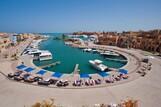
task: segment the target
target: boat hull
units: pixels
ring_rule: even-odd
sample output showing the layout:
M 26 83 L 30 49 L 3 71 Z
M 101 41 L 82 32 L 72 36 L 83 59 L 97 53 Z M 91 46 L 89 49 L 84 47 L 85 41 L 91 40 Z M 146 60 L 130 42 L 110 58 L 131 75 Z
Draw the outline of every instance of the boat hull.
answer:
M 105 71 L 107 69 L 107 67 L 105 67 L 105 65 L 102 64 L 97 65 L 92 61 L 91 60 L 89 62 L 92 67 L 95 68 L 96 70 L 98 70 L 98 71 L 102 71 L 102 72 Z M 101 67 L 101 66 L 103 66 Z M 104 67 L 103 67 L 104 66 Z

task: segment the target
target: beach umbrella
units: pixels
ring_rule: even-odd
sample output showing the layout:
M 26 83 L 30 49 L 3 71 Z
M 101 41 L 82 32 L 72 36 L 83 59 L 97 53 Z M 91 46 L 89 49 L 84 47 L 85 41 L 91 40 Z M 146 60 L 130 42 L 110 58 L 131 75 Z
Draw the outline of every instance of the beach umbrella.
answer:
M 55 77 L 60 78 L 63 74 L 59 72 L 56 72 L 52 74 L 52 77 Z
M 48 71 L 43 70 L 39 70 L 36 74 L 43 75 Z
M 29 72 L 31 72 L 35 69 L 31 67 L 29 67 L 24 70 L 24 71 Z
M 98 72 L 99 75 L 103 77 L 109 76 L 110 75 L 106 72 Z
M 80 76 L 80 78 L 90 78 L 89 74 L 85 74 L 81 73 Z
M 26 66 L 22 64 L 20 66 L 19 64 L 16 68 L 20 70 L 24 68 L 26 68 Z
M 119 69 L 119 72 L 124 74 L 128 74 L 128 71 L 125 69 Z

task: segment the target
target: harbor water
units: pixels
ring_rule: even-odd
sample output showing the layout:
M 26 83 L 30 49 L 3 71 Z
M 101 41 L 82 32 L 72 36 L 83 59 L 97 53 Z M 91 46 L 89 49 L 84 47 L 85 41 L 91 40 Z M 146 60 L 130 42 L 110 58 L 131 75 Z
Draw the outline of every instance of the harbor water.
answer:
M 75 48 L 65 45 L 63 41 L 61 40 L 54 40 L 52 34 L 47 41 L 42 41 L 39 45 L 39 49 L 44 50 L 48 50 L 52 53 L 53 57 L 53 59 L 52 60 L 44 61 L 34 61 L 34 64 L 38 66 L 41 66 L 53 63 L 57 61 L 60 61 L 61 63 L 57 65 L 49 67 L 43 68 L 52 72 L 68 73 L 68 74 L 73 72 L 74 68 L 76 64 L 79 64 L 80 73 L 85 73 L 92 74 L 97 72 L 97 70 L 92 67 L 89 63 L 88 61 L 91 60 L 98 59 L 104 62 L 102 63 L 106 65 L 109 67 L 115 68 L 119 68 L 125 65 L 128 62 L 122 61 L 124 62 L 113 60 L 108 60 L 104 58 L 104 57 L 97 53 L 87 52 L 83 52 L 81 49 Z M 120 55 L 119 57 L 113 57 L 113 58 L 121 60 L 126 60 L 125 57 L 124 57 Z

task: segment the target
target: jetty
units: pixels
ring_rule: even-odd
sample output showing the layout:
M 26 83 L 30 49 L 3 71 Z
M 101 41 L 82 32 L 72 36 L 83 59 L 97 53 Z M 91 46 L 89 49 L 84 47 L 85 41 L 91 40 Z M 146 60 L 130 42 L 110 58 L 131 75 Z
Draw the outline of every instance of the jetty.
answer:
M 79 68 L 79 64 L 76 64 L 74 69 L 73 74 L 79 74 L 80 69 Z
M 41 66 L 38 67 L 43 68 L 54 66 L 57 65 L 61 63 L 60 61 L 56 61 L 56 62 L 49 64 Z

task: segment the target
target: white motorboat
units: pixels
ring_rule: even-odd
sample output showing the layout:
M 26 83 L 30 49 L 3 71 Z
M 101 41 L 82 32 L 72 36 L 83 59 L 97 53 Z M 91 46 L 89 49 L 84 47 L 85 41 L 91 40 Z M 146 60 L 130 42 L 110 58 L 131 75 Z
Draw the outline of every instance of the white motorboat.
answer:
M 38 60 L 43 61 L 44 60 L 48 60 L 52 59 L 52 55 L 51 52 L 44 50 L 36 50 L 38 51 L 30 52 L 30 56 L 31 54 L 33 56 L 33 60 Z
M 99 50 L 93 49 L 92 52 L 95 53 L 99 53 Z
M 39 56 L 39 60 L 41 61 L 45 60 L 49 60 L 52 59 L 52 55 L 51 52 L 47 51 L 41 51 L 41 54 Z
M 118 56 L 120 55 L 116 53 L 111 51 L 107 51 L 100 53 L 101 55 L 106 56 Z
M 89 63 L 96 69 L 100 71 L 105 71 L 109 68 L 105 65 L 103 65 L 101 60 L 96 59 L 94 60 L 89 60 Z
M 93 50 L 90 48 L 86 48 L 82 50 L 86 52 L 91 52 Z
M 29 54 L 28 55 L 40 54 L 42 52 L 40 50 L 36 49 L 32 49 L 25 51 Z

